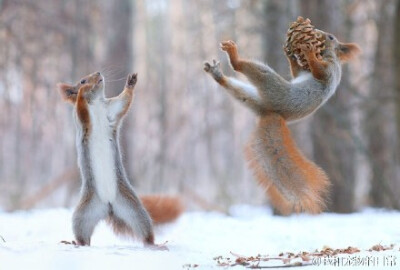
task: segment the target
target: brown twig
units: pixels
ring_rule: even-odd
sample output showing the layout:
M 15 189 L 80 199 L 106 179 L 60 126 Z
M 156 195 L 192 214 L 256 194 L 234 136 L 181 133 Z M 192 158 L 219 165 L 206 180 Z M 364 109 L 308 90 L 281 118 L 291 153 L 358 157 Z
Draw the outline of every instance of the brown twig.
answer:
M 258 269 L 279 268 L 283 268 L 298 267 L 309 266 L 313 265 L 310 263 L 296 262 L 292 264 L 281 265 L 277 266 L 251 266 L 246 268 L 254 269 Z

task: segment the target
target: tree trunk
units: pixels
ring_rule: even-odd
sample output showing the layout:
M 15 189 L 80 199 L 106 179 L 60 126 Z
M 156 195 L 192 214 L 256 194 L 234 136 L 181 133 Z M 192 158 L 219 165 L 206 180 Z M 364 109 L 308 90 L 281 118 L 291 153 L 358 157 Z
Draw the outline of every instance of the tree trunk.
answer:
M 390 103 L 388 106 L 382 106 L 382 98 L 393 93 L 391 88 L 393 80 L 392 73 L 392 58 L 391 51 L 387 48 L 388 44 L 392 44 L 392 25 L 393 20 L 392 11 L 393 1 L 383 1 L 380 2 L 377 25 L 377 42 L 375 54 L 375 63 L 372 76 L 372 86 L 369 95 L 370 100 L 365 121 L 365 129 L 367 133 L 368 148 L 370 160 L 369 160 L 372 173 L 370 195 L 370 202 L 372 206 L 383 207 L 396 207 L 397 201 L 396 195 L 393 191 L 393 184 L 396 178 L 393 160 L 393 154 L 396 148 L 395 143 L 391 139 L 389 128 L 391 124 L 387 116 L 392 113 L 392 107 Z
M 335 212 L 346 213 L 355 211 L 354 203 L 355 171 L 355 148 L 352 139 L 352 120 L 350 114 L 350 105 L 351 95 L 348 89 L 350 87 L 347 75 L 346 69 L 344 69 L 341 82 L 334 97 L 315 113 L 312 120 L 312 132 L 314 157 L 314 161 L 325 170 L 330 179 L 332 186 L 330 200 L 328 206 L 329 210 Z M 343 3 L 342 1 L 332 1 L 328 0 L 318 1 L 312 1 L 302 2 L 302 13 L 305 17 L 309 17 L 317 28 L 327 32 L 331 32 L 340 38 L 339 34 L 349 33 L 351 29 L 351 23 L 343 19 L 341 11 Z M 349 35 L 344 35 L 344 38 Z
M 135 72 L 132 70 L 133 64 L 133 43 L 132 39 L 133 29 L 133 18 L 134 14 L 133 5 L 131 0 L 123 0 L 115 3 L 111 1 L 107 1 L 104 5 L 104 12 L 106 23 L 103 28 L 106 34 L 106 49 L 105 58 L 102 64 L 104 68 L 106 77 L 106 97 L 118 96 L 123 90 L 125 83 L 125 77 L 129 74 Z M 130 169 L 133 161 L 131 158 L 131 147 L 133 140 L 130 121 L 131 115 L 129 112 L 123 124 L 124 126 L 120 131 L 120 141 L 124 164 L 129 176 L 133 175 Z M 109 81 L 107 84 L 107 72 L 111 72 Z M 130 177 L 130 181 L 135 181 Z
M 288 1 L 270 0 L 264 2 L 263 18 L 265 19 L 262 30 L 263 42 L 262 46 L 264 55 L 263 57 L 265 62 L 279 74 L 290 81 L 291 78 L 289 64 L 285 55 L 283 48 L 286 38 L 285 34 L 289 26 L 291 21 L 295 20 L 296 16 L 292 15 L 298 13 L 298 7 L 295 5 L 291 5 Z M 290 125 L 290 129 L 300 149 L 308 156 L 310 156 L 312 149 L 312 145 L 310 142 L 310 121 L 301 121 L 301 123 Z M 274 208 L 274 214 L 279 215 L 279 211 Z
M 394 38 L 392 46 L 393 50 L 394 58 L 394 65 L 395 83 L 395 87 L 394 91 L 396 99 L 395 100 L 395 105 L 396 109 L 395 114 L 396 119 L 397 135 L 397 140 L 398 146 L 400 143 L 400 75 L 399 77 L 400 71 L 400 0 L 398 0 L 395 13 L 395 19 L 393 34 L 394 32 Z M 397 146 L 396 160 L 395 165 L 400 167 L 400 150 Z M 400 181 L 397 176 L 397 191 L 400 191 Z M 400 204 L 399 200 L 397 203 Z

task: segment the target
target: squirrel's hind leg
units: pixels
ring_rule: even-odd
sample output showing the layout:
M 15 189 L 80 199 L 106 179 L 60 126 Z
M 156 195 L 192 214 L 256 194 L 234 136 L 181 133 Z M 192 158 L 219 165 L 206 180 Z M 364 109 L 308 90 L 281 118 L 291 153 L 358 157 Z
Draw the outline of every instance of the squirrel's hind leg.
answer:
M 119 191 L 120 193 L 117 197 L 116 201 L 112 205 L 112 214 L 116 219 L 116 221 L 120 221 L 121 227 L 119 227 L 125 231 L 119 231 L 119 233 L 130 233 L 136 236 L 143 241 L 145 245 L 154 245 L 154 240 L 153 225 L 150 217 L 140 200 L 135 193 L 130 185 L 126 183 L 119 183 Z M 118 226 L 117 228 L 114 223 L 114 229 L 118 234 Z
M 93 233 L 95 227 L 100 220 L 104 219 L 107 215 L 107 206 L 99 200 L 99 198 L 92 192 L 86 192 L 81 198 L 79 203 L 73 214 L 73 230 L 77 244 L 80 245 L 90 245 L 90 240 Z

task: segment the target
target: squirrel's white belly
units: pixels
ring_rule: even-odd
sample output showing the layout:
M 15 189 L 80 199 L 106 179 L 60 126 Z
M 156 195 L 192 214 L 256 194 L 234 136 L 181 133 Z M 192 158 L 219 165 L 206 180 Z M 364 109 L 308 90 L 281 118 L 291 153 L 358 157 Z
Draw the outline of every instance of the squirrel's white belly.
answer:
M 97 193 L 101 200 L 106 203 L 114 201 L 117 193 L 117 184 L 114 155 L 110 139 L 112 131 L 108 122 L 106 109 L 105 109 L 103 104 L 96 103 L 91 105 L 89 110 L 92 129 L 91 130 L 91 135 L 89 141 L 89 150 L 93 176 Z

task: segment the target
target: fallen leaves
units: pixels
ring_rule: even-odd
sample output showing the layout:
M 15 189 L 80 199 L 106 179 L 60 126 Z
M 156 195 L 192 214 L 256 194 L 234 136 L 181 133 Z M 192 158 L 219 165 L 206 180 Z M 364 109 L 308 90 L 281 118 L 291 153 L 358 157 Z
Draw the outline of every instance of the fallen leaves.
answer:
M 394 248 L 394 244 L 392 244 L 389 246 L 383 246 L 380 244 L 378 244 L 373 246 L 367 251 L 379 251 L 377 252 L 381 251 L 392 250 Z
M 267 255 L 263 255 L 259 254 L 255 256 L 244 256 L 233 252 L 229 252 L 236 258 L 234 260 L 229 257 L 218 256 L 213 258 L 217 263 L 218 266 L 225 267 L 231 267 L 240 265 L 252 269 L 262 268 L 265 266 L 260 266 L 260 263 L 264 262 L 275 261 L 281 261 L 285 267 L 298 266 L 303 266 L 311 264 L 307 263 L 311 258 L 304 252 L 298 254 L 290 253 L 281 253 L 279 257 L 271 257 Z M 291 264 L 291 260 L 296 258 L 301 258 L 302 261 L 298 261 Z
M 63 240 L 59 242 L 62 244 L 69 245 L 73 245 L 77 246 L 77 244 L 74 240 L 70 241 Z
M 231 263 L 231 259 L 229 257 L 225 258 L 221 256 L 217 256 L 212 259 L 216 261 L 218 266 L 232 266 Z
M 360 252 L 360 248 L 359 250 L 358 248 L 349 246 L 348 248 L 344 249 L 333 249 L 329 247 L 325 247 L 318 253 L 319 252 L 315 253 L 317 256 L 335 256 L 339 254 L 352 254 Z
M 253 269 L 275 267 L 288 267 L 312 265 L 312 261 L 317 258 L 330 257 L 347 254 L 348 255 L 362 252 L 359 248 L 350 246 L 346 248 L 338 249 L 334 249 L 325 245 L 321 250 L 316 250 L 313 252 L 307 252 L 305 251 L 297 253 L 289 252 L 283 252 L 279 253 L 278 257 L 272 257 L 268 255 L 245 256 L 233 252 L 229 252 L 234 258 L 219 256 L 212 258 L 217 262 L 217 266 L 226 267 L 242 266 Z M 365 251 L 381 251 L 392 250 L 395 245 L 393 244 L 386 246 L 378 244 Z M 278 265 L 271 265 L 273 264 L 264 265 L 265 262 L 276 261 L 283 263 Z
M 186 264 L 182 266 L 184 267 L 182 268 L 188 268 L 186 269 L 192 268 L 196 268 L 200 266 L 197 264 Z

